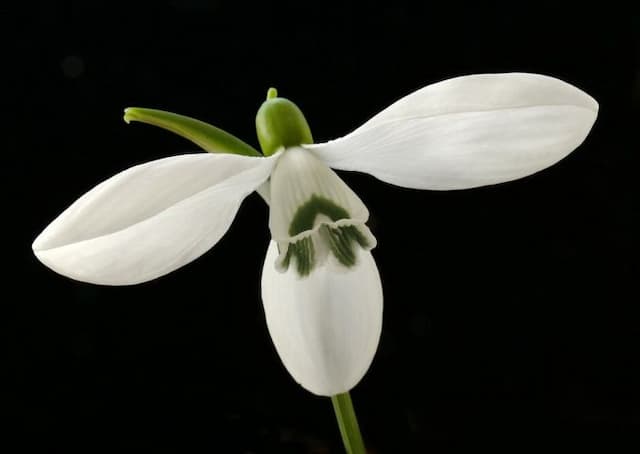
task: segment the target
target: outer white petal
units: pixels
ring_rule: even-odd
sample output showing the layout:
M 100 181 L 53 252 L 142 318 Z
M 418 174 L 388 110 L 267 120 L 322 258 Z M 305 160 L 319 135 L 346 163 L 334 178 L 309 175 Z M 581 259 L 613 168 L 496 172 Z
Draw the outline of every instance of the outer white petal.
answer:
M 287 370 L 300 385 L 314 394 L 329 396 L 345 392 L 354 387 L 365 374 L 375 354 L 381 333 L 383 300 L 381 282 L 374 259 L 368 251 L 357 249 L 360 255 L 358 265 L 346 271 L 330 264 L 317 268 L 307 277 L 301 278 L 291 269 L 284 273 L 277 272 L 274 265 L 278 255 L 276 243 L 272 241 L 268 249 L 262 276 L 262 296 L 268 329 L 277 351 Z
M 411 188 L 444 190 L 468 188 L 514 180 L 539 171 L 562 159 L 583 142 L 596 119 L 598 106 L 595 100 L 579 89 L 555 78 L 535 74 L 510 73 L 463 76 L 427 86 L 399 100 L 347 136 L 327 143 L 306 146 L 333 168 L 367 172 L 386 182 Z
M 101 183 L 76 201 L 56 219 L 37 237 L 32 246 L 35 254 L 44 264 L 59 273 L 77 280 L 99 284 L 116 285 L 134 284 L 150 280 L 170 272 L 190 262 L 211 248 L 227 231 L 243 199 L 267 179 L 278 157 L 258 158 L 227 154 L 209 154 L 204 153 L 176 156 L 150 162 L 130 168 Z

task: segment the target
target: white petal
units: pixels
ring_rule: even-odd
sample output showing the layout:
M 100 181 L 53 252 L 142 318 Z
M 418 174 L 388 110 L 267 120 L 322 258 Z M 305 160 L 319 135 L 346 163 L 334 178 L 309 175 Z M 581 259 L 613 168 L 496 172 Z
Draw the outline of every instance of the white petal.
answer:
M 552 77 L 533 74 L 510 73 L 475 75 L 455 78 L 425 87 L 401 99 L 345 137 L 322 144 L 304 145 L 333 168 L 367 172 L 386 182 L 411 188 L 444 190 L 468 188 L 499 183 L 523 177 L 544 169 L 562 159 L 583 142 L 596 119 L 599 104 L 592 98 L 575 87 Z
M 354 387 L 361 379 L 369 368 L 377 348 L 381 332 L 383 300 L 381 282 L 374 259 L 369 252 L 358 248 L 359 264 L 347 270 L 332 266 L 331 260 L 305 278 L 300 278 L 291 268 L 285 273 L 276 272 L 275 264 L 278 254 L 276 243 L 272 241 L 267 252 L 262 277 L 262 296 L 268 329 L 279 356 L 288 371 L 299 384 L 314 394 L 329 396 L 345 392 Z
M 44 264 L 59 273 L 77 280 L 98 284 L 121 285 L 140 283 L 166 274 L 190 262 L 211 248 L 227 231 L 243 199 L 267 179 L 278 157 L 258 158 L 227 154 L 211 154 L 203 153 L 171 157 L 150 162 L 130 168 L 101 183 L 76 201 L 56 219 L 37 237 L 32 246 L 35 254 Z

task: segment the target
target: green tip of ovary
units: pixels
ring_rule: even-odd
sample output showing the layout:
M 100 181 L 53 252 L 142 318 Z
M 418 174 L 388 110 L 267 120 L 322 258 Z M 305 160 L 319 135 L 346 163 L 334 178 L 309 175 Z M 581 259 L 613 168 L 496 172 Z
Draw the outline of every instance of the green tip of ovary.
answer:
M 267 100 L 274 98 L 278 96 L 278 92 L 276 88 L 272 87 L 271 86 L 268 90 L 267 95 Z

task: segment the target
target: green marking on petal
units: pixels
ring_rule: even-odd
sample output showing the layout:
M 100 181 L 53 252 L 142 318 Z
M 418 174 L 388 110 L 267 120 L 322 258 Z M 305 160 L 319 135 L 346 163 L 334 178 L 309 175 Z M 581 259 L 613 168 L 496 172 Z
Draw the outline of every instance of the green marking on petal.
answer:
M 330 251 L 343 266 L 349 268 L 355 265 L 357 261 L 356 247 L 367 249 L 372 247 L 371 242 L 357 225 L 332 226 L 325 224 L 317 231 L 321 241 L 327 244 Z M 313 194 L 310 199 L 298 208 L 290 225 L 289 234 L 293 236 L 311 230 L 315 227 L 316 220 L 319 214 L 328 218 L 333 222 L 350 218 L 348 211 L 328 198 Z M 301 277 L 308 276 L 316 265 L 316 257 L 313 239 L 309 236 L 290 244 L 282 261 L 282 268 L 287 269 L 291 264 L 292 258 L 295 258 L 296 270 Z
M 317 216 L 321 214 L 327 216 L 334 222 L 343 219 L 349 219 L 349 213 L 343 208 L 327 198 L 313 194 L 309 200 L 299 207 L 294 216 L 289 227 L 289 235 L 293 236 L 313 228 Z
M 205 122 L 185 116 L 160 110 L 141 108 L 126 108 L 124 116 L 125 122 L 137 121 L 166 129 L 189 140 L 208 152 L 217 153 L 227 153 L 258 157 L 262 155 L 250 145 L 229 133 Z
M 282 264 L 283 268 L 286 269 L 290 266 L 292 257 L 295 257 L 295 262 L 296 270 L 301 277 L 308 276 L 313 268 L 315 260 L 315 249 L 311 238 L 307 237 L 296 242 L 289 244 L 285 257 Z
M 347 235 L 354 240 L 364 249 L 369 249 L 374 245 L 366 237 L 358 227 L 354 225 L 349 226 L 345 226 L 341 228 L 345 231 L 345 235 Z
M 321 229 L 322 234 L 328 243 L 331 251 L 338 261 L 347 268 L 354 266 L 357 258 L 355 249 L 356 244 L 365 249 L 371 247 L 370 243 L 358 228 L 357 226 L 352 225 L 348 226 L 332 227 L 325 225 Z
M 339 263 L 348 268 L 353 267 L 357 262 L 356 247 L 361 247 L 366 250 L 371 247 L 370 241 L 365 236 L 357 226 L 353 225 L 334 227 L 327 225 L 323 225 L 319 230 L 320 238 L 327 243 L 332 254 L 335 256 Z M 285 257 L 283 257 L 282 266 L 285 271 L 292 263 L 292 259 L 294 259 L 296 270 L 301 278 L 310 274 L 316 264 L 316 258 L 315 249 L 312 238 L 310 236 L 289 244 Z
M 293 253 L 291 249 L 291 245 L 290 244 L 285 255 L 282 261 L 281 265 L 284 270 L 288 269 L 290 265 L 291 258 Z
M 348 242 L 342 237 L 340 228 L 334 228 L 327 226 L 323 226 L 321 230 L 329 245 L 331 251 L 338 260 L 339 262 L 348 267 L 355 264 L 355 255 Z
M 307 252 L 307 256 L 308 260 L 306 266 L 305 273 L 303 274 L 299 268 L 298 270 L 301 275 L 307 275 L 311 272 L 315 264 L 316 259 L 315 256 L 315 251 L 312 239 L 311 237 L 307 237 L 304 241 Z

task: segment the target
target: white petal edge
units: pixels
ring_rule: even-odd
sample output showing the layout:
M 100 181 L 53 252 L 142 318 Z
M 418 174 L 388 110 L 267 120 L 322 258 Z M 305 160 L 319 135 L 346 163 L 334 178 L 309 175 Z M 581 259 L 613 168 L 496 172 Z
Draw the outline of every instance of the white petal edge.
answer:
M 552 165 L 565 157 L 583 142 L 597 117 L 598 104 L 592 97 L 575 87 L 558 79 L 543 75 L 522 73 L 484 74 L 458 77 L 427 86 L 399 100 L 347 136 L 325 143 L 305 146 L 333 168 L 366 172 L 388 183 L 411 188 L 440 190 L 463 189 L 506 182 L 532 174 Z
M 381 281 L 374 259 L 369 252 L 359 249 L 358 265 L 348 270 L 331 264 L 331 258 L 326 265 L 315 269 L 308 277 L 300 278 L 291 268 L 285 273 L 276 271 L 275 264 L 278 254 L 276 243 L 272 240 L 267 252 L 262 275 L 262 296 L 268 330 L 277 351 L 286 369 L 300 386 L 317 395 L 330 396 L 348 391 L 358 383 L 369 368 L 378 346 L 382 325 L 383 299 Z
M 192 261 L 210 249 L 227 231 L 243 199 L 267 179 L 279 155 L 263 158 L 224 154 L 197 153 L 164 158 L 130 168 L 110 178 L 83 195 L 51 223 L 35 240 L 32 246 L 35 254 L 39 260 L 54 271 L 76 280 L 103 285 L 128 285 L 148 281 L 166 274 Z

